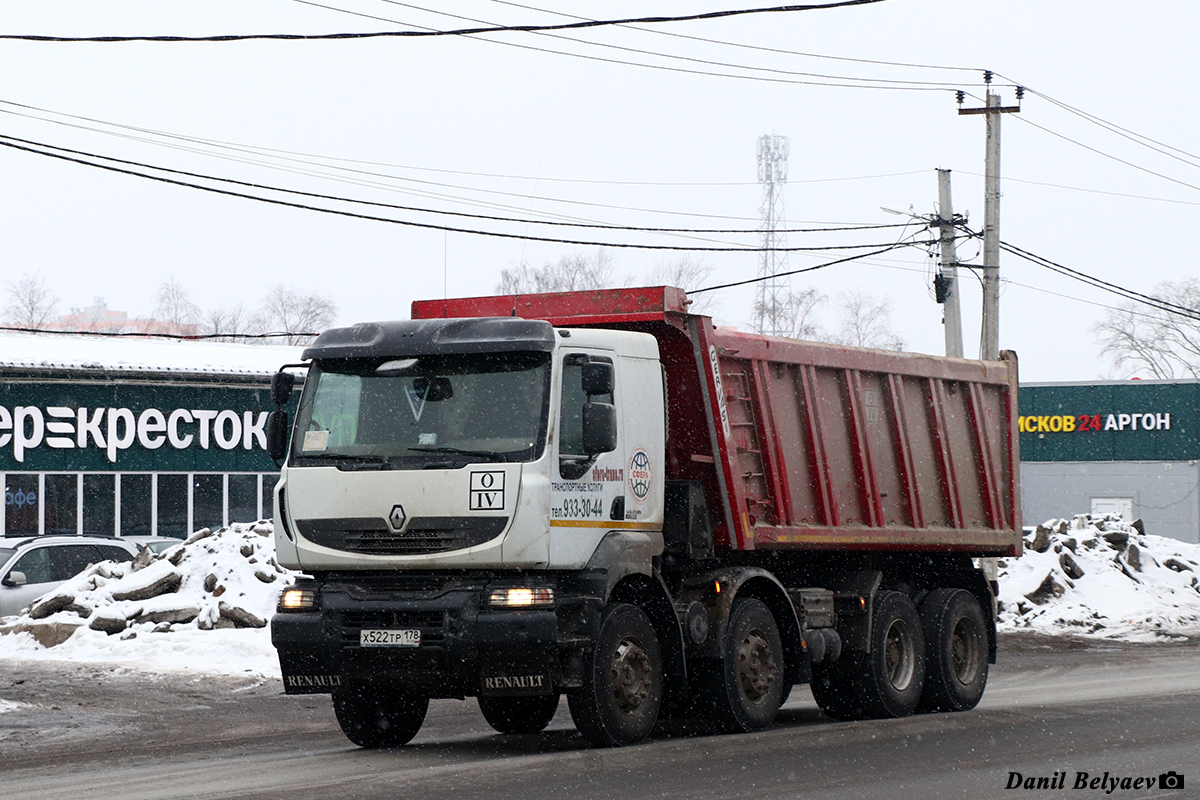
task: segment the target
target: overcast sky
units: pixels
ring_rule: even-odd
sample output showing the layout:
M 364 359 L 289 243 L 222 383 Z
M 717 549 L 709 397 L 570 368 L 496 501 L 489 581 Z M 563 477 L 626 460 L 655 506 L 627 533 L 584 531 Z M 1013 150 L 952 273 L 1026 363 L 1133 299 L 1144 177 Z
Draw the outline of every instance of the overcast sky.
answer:
M 1192 238 L 1200 208 L 1200 158 L 1154 152 L 1054 104 L 1047 97 L 1168 146 L 1196 153 L 1199 8 L 1181 0 L 1154 3 L 890 0 L 861 7 L 543 34 L 512 32 L 485 36 L 294 41 L 79 43 L 0 41 L 0 134 L 171 169 L 371 202 L 517 218 L 676 228 L 757 229 L 762 192 L 756 181 L 756 138 L 772 132 L 791 139 L 786 216 L 792 228 L 897 223 L 881 206 L 932 214 L 937 196 L 936 167 L 953 169 L 954 209 L 983 227 L 984 119 L 957 115 L 953 88 L 964 88 L 968 107 L 981 105 L 983 68 L 993 70 L 1006 106 L 1015 104 L 1014 81 L 1033 90 L 1003 123 L 1001 239 L 1092 276 L 1141 291 L 1195 274 Z M 202 308 L 254 304 L 276 282 L 327 294 L 338 304 L 340 322 L 407 317 L 412 299 L 491 293 L 502 269 L 596 250 L 590 247 L 455 233 L 307 211 L 189 189 L 0 147 L 0 279 L 41 271 L 66 311 L 103 296 L 111 308 L 149 315 L 159 283 L 174 275 Z M 351 32 L 462 27 L 473 23 L 388 0 L 161 2 L 37 0 L 2 4 L 0 33 L 66 36 Z M 1085 380 L 1112 375 L 1091 328 L 1118 299 L 1006 254 L 1002 258 L 1001 347 L 1019 351 L 1023 381 Z M 845 291 L 864 291 L 891 303 L 893 327 L 911 350 L 942 353 L 943 334 L 927 249 L 917 246 L 795 277 L 793 288 L 815 287 L 834 301 Z M 724 247 L 757 246 L 755 234 L 654 235 L 512 223 L 359 206 L 224 184 L 226 190 L 425 224 L 595 242 Z M 532 10 L 511 3 L 458 0 L 436 4 L 445 13 L 506 25 L 567 22 L 552 10 L 594 19 L 738 8 L 716 0 L 542 3 Z M 917 228 L 788 234 L 790 246 L 838 247 L 930 238 Z M 611 247 L 618 274 L 639 283 L 680 253 Z M 757 253 L 696 253 L 713 267 L 709 285 L 755 277 Z M 718 322 L 749 326 L 754 288 L 717 292 Z M 977 353 L 979 286 L 969 274 L 962 287 L 967 354 Z M 789 255 L 794 270 L 851 254 L 850 249 Z M 959 257 L 978 261 L 978 244 L 964 241 Z

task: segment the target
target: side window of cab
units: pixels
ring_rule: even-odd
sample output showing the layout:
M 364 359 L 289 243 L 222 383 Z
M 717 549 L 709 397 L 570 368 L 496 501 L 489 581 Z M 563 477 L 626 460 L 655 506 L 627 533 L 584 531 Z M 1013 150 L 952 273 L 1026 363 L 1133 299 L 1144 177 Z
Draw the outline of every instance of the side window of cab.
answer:
M 606 356 L 590 356 L 581 352 L 564 355 L 563 361 L 558 440 L 560 476 L 569 480 L 577 479 L 586 472 L 587 468 L 595 459 L 596 453 L 589 453 L 585 435 L 585 407 L 589 405 L 606 405 L 612 409 L 614 403 L 612 359 Z M 603 380 L 604 373 L 608 379 Z

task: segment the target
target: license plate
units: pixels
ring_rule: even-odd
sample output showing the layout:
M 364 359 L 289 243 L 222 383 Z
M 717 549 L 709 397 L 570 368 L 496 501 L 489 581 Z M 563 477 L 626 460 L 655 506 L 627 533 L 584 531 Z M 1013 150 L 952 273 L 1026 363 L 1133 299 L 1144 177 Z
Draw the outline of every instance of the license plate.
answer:
M 360 633 L 360 646 L 367 647 L 416 647 L 420 645 L 420 629 L 393 630 L 371 629 L 362 629 Z

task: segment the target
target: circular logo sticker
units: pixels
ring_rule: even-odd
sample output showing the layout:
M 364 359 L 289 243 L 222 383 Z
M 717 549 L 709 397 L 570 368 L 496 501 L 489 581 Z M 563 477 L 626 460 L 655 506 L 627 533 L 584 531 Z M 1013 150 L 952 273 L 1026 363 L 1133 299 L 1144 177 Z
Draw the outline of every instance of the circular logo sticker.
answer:
M 652 474 L 650 458 L 645 448 L 637 447 L 631 455 L 627 471 L 627 480 L 630 491 L 637 502 L 644 503 L 648 497 L 652 484 Z

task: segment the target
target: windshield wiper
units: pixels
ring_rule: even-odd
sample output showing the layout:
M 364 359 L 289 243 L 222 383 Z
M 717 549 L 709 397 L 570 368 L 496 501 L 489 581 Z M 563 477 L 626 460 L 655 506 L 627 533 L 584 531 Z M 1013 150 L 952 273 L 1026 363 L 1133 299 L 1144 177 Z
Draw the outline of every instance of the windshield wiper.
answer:
M 506 458 L 499 452 L 487 450 L 477 450 L 465 449 L 447 446 L 410 446 L 406 450 L 433 453 L 441 453 L 481 457 L 490 460 L 500 462 L 505 462 Z
M 382 456 L 372 455 L 340 454 L 330 453 L 322 456 L 305 456 L 309 458 L 321 458 L 334 462 L 339 469 L 344 471 L 367 470 L 378 470 L 391 468 L 391 463 L 389 459 Z

